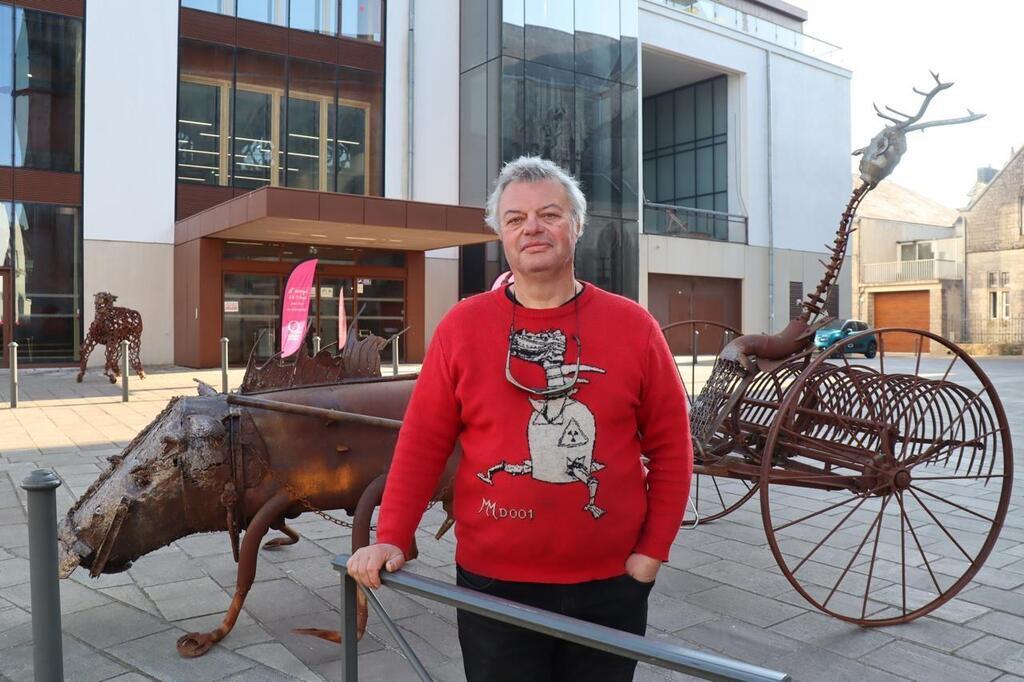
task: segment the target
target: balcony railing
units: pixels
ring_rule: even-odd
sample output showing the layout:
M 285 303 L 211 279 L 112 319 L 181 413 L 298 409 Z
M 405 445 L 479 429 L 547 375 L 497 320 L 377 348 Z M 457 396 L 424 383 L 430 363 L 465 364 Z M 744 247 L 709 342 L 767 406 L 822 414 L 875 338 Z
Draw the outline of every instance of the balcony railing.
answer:
M 649 202 L 644 202 L 644 210 L 643 233 L 649 234 L 739 243 L 747 243 L 747 216 L 701 209 Z
M 871 263 L 862 265 L 862 283 L 867 284 L 930 280 L 958 280 L 963 278 L 963 263 L 958 261 L 939 259 L 903 261 Z
M 731 8 L 710 0 L 653 0 L 666 6 L 757 37 L 777 45 L 791 49 L 816 58 L 836 62 L 841 49 L 837 46 L 756 16 Z

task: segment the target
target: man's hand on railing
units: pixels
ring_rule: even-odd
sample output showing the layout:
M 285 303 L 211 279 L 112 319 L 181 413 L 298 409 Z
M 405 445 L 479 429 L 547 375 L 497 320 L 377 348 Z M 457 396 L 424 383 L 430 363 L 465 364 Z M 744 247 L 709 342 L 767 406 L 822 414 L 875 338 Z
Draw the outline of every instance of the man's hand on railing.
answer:
M 346 565 L 348 574 L 360 584 L 371 589 L 378 589 L 381 584 L 379 574 L 381 567 L 385 568 L 389 572 L 394 572 L 400 569 L 405 563 L 405 556 L 403 551 L 395 545 L 383 544 L 374 544 L 358 549 L 349 559 Z

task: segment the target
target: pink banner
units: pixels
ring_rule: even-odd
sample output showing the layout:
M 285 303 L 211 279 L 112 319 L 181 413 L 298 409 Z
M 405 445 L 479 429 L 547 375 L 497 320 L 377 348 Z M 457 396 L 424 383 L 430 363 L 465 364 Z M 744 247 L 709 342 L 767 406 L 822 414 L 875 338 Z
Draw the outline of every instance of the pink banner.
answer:
M 497 277 L 491 287 L 491 292 L 506 285 L 514 283 L 514 274 L 510 271 L 506 271 Z
M 282 301 L 281 316 L 281 358 L 289 357 L 301 347 L 305 334 L 308 317 L 311 289 L 318 260 L 310 259 L 295 266 L 288 278 Z
M 344 292 L 344 286 L 340 285 L 338 305 L 339 305 L 338 326 L 337 339 L 338 337 L 337 350 L 340 353 L 344 348 L 347 341 L 347 325 L 346 306 Z

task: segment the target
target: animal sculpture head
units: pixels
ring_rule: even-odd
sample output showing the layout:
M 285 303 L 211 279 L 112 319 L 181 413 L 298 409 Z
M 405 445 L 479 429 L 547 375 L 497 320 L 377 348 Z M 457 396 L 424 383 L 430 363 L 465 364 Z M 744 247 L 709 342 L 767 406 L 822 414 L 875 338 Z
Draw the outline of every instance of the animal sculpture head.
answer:
M 115 295 L 105 291 L 101 291 L 94 295 L 95 309 L 97 314 L 111 310 L 114 306 L 114 304 L 118 297 Z
M 110 466 L 67 513 L 58 530 L 60 575 L 66 578 L 79 565 L 89 569 L 92 576 L 123 571 L 137 558 L 189 533 L 219 529 L 212 522 L 225 516 L 218 500 L 224 484 L 230 477 L 230 456 L 225 419 L 228 414 L 228 406 L 223 396 L 174 398 L 159 416 L 130 443 L 121 454 L 109 458 Z
M 862 182 L 874 187 L 893 172 L 907 149 L 906 134 L 916 130 L 921 130 L 931 127 L 970 122 L 982 118 L 985 114 L 975 114 L 968 108 L 968 116 L 954 119 L 948 119 L 919 123 L 931 101 L 938 93 L 953 86 L 952 82 L 943 83 L 936 72 L 931 72 L 936 84 L 928 93 L 914 87 L 914 91 L 925 98 L 915 115 L 906 114 L 887 106 L 885 108 L 889 113 L 885 113 L 875 105 L 877 115 L 893 124 L 888 125 L 870 141 L 868 146 L 854 151 L 852 155 L 863 155 L 858 168 Z

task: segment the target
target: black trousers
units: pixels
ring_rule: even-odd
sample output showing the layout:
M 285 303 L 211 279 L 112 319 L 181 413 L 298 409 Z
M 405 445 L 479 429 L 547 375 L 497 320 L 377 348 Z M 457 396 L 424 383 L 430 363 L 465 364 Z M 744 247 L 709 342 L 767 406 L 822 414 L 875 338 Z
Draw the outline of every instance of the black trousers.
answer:
M 586 647 L 460 610 L 458 614 L 458 629 L 467 682 L 626 682 L 633 679 L 636 661 Z M 645 634 L 647 617 L 647 600 L 654 583 L 642 583 L 627 575 L 582 583 L 563 585 L 502 581 L 475 574 L 457 567 L 457 584 L 483 593 L 640 635 Z

